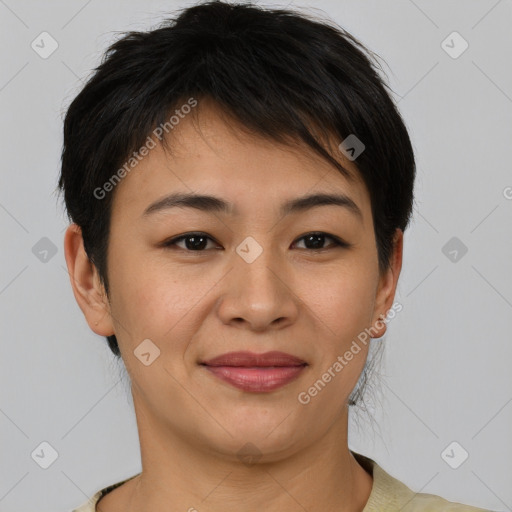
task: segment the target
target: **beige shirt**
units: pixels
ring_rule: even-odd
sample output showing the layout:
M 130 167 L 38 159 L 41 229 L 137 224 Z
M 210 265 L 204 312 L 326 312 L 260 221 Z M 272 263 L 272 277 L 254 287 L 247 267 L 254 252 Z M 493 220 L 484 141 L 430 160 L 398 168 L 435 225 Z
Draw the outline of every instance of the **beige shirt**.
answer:
M 373 477 L 373 483 L 371 493 L 363 512 L 435 512 L 439 511 L 454 512 L 491 512 L 491 511 L 462 504 L 448 501 L 438 496 L 424 493 L 415 493 L 404 484 L 390 475 L 371 459 L 355 452 L 351 451 L 356 459 Z M 107 487 L 97 492 L 89 501 L 72 512 L 96 512 L 95 507 L 99 499 L 132 478 L 139 475 L 134 476 Z

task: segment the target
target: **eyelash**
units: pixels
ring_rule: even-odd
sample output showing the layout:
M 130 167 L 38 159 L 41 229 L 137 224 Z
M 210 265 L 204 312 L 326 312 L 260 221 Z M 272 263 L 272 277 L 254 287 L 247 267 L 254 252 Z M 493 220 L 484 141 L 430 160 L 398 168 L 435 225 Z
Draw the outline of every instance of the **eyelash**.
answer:
M 301 240 L 311 235 L 322 236 L 329 238 L 334 241 L 334 247 L 326 247 L 318 249 L 302 249 L 311 252 L 319 252 L 338 247 L 345 248 L 350 248 L 351 245 L 338 237 L 324 232 L 309 232 L 297 239 L 297 240 Z M 215 242 L 215 240 L 203 232 L 191 232 L 168 240 L 163 242 L 161 246 L 169 249 L 176 245 L 179 242 L 188 238 L 195 237 L 203 237 Z M 178 248 L 190 253 L 197 252 L 205 252 L 207 249 L 196 250 L 192 250 L 185 248 L 178 247 Z

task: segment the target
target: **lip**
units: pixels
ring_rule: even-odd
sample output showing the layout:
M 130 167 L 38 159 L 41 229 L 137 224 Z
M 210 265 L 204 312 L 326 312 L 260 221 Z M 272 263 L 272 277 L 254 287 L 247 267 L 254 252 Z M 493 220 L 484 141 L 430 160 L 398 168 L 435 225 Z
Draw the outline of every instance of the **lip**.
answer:
M 225 366 L 248 367 L 268 367 L 272 366 L 285 367 L 305 365 L 305 361 L 293 355 L 277 351 L 272 351 L 259 354 L 247 351 L 241 351 L 226 353 L 200 363 L 209 366 Z
M 226 353 L 201 363 L 207 370 L 220 379 L 242 390 L 252 392 L 269 392 L 279 388 L 299 377 L 307 365 L 305 361 L 295 356 L 282 352 L 273 351 L 260 354 L 244 351 Z

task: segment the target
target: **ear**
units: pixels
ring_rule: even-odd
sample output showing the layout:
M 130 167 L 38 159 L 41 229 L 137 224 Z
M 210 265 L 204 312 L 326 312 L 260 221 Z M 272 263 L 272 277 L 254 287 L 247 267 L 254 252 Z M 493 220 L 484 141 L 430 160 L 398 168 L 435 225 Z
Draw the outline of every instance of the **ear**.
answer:
M 101 283 L 97 269 L 90 261 L 85 251 L 83 241 L 81 229 L 77 224 L 71 224 L 66 230 L 64 242 L 65 257 L 71 284 L 75 298 L 86 319 L 88 324 L 92 331 L 101 336 L 108 336 L 114 334 L 113 325 L 110 312 L 110 307 L 104 287 Z
M 374 339 L 380 337 L 385 334 L 387 327 L 384 320 L 389 309 L 392 307 L 398 280 L 402 266 L 403 244 L 403 234 L 402 230 L 397 228 L 393 240 L 393 247 L 392 254 L 390 258 L 390 267 L 380 276 L 376 294 L 375 303 L 370 330 Z

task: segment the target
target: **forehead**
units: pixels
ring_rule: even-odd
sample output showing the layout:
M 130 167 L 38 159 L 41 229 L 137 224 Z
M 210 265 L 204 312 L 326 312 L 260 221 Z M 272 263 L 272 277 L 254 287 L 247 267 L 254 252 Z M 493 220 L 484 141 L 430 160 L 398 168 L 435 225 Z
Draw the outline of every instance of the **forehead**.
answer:
M 149 204 L 171 192 L 200 193 L 219 196 L 234 204 L 238 212 L 255 213 L 255 207 L 267 208 L 270 204 L 283 204 L 283 199 L 301 196 L 307 192 L 342 193 L 350 196 L 363 212 L 365 218 L 369 212 L 369 197 L 365 186 L 354 163 L 347 160 L 342 154 L 334 155 L 353 178 L 349 180 L 335 167 L 303 143 L 282 144 L 253 133 L 224 114 L 218 107 L 205 104 L 197 115 L 184 116 L 166 137 L 167 149 L 156 139 L 157 145 L 149 150 L 125 176 L 116 187 L 113 202 L 113 215 L 120 210 L 134 220 L 142 215 Z

